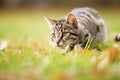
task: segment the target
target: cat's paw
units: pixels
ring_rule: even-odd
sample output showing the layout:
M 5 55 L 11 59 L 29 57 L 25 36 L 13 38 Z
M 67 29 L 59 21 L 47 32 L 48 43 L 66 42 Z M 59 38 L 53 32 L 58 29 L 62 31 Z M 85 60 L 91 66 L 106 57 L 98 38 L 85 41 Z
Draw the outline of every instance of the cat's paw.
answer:
M 74 49 L 75 52 L 78 53 L 83 53 L 84 49 L 79 45 L 76 45 Z
M 68 46 L 66 46 L 65 49 L 62 49 L 62 54 L 64 54 L 70 51 L 70 47 Z

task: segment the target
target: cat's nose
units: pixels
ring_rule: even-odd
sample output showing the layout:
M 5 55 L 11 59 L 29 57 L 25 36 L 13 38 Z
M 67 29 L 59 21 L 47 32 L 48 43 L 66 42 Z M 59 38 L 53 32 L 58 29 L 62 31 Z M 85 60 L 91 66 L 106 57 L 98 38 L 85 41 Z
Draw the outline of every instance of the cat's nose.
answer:
M 58 47 L 59 45 L 59 43 L 54 43 L 54 46 Z
M 61 38 L 58 38 L 54 41 L 56 41 L 56 44 L 58 47 L 61 40 Z

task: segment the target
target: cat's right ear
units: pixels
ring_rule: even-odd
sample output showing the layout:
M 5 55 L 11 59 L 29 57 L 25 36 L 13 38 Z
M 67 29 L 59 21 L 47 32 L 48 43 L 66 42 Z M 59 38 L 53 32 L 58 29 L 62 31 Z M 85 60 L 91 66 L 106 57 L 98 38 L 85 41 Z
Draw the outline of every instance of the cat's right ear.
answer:
M 76 18 L 74 14 L 69 14 L 67 19 L 67 23 L 75 26 L 76 24 L 77 26 L 77 22 L 78 23 Z
M 50 28 L 51 29 L 52 29 L 55 22 L 56 21 L 52 19 L 45 16 L 44 17 L 48 24 Z

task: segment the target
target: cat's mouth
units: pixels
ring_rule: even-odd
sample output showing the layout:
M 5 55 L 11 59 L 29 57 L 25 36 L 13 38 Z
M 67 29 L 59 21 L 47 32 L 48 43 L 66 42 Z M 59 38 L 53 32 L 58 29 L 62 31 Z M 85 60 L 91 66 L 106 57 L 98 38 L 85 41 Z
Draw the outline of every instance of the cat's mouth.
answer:
M 60 44 L 55 44 L 55 46 L 61 48 L 65 48 L 66 45 Z
M 69 45 L 58 45 L 57 47 L 62 48 L 60 49 L 64 49 L 67 48 L 65 47 Z

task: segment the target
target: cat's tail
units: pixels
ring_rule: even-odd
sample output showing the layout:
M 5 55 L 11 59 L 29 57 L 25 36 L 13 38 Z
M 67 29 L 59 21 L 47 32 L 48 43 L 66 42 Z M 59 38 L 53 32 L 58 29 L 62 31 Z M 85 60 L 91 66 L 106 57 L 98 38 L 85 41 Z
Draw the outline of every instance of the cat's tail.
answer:
M 115 35 L 114 39 L 116 42 L 120 42 L 120 33 L 119 33 Z

